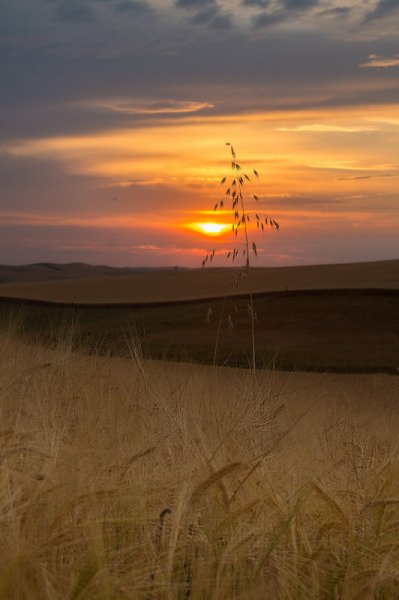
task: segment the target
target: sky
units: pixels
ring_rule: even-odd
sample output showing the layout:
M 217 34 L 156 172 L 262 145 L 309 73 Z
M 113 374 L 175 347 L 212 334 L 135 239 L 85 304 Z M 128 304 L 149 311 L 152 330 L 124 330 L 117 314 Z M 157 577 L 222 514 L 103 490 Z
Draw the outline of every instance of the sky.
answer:
M 280 230 L 269 229 L 263 234 L 251 226 L 250 235 L 259 249 L 253 265 L 266 266 L 333 263 L 398 258 L 399 194 L 399 1 L 393 0 L 1 0 L 0 11 L 0 264 L 23 264 L 35 262 L 85 262 L 118 266 L 200 266 L 205 252 L 215 249 L 215 265 L 230 266 L 226 256 L 232 244 L 230 201 L 215 214 L 213 205 L 225 196 L 220 180 L 231 175 L 231 159 L 226 141 L 233 143 L 243 170 L 260 172 L 245 187 L 246 209 L 266 212 L 280 223 Z

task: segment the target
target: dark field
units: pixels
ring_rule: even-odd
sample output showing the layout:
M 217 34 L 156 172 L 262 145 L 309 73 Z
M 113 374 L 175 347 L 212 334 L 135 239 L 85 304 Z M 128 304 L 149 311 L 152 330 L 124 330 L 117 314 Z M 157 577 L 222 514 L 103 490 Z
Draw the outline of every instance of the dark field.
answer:
M 237 297 L 224 300 L 183 302 L 158 305 L 106 306 L 75 306 L 2 299 L 0 309 L 3 324 L 17 315 L 25 341 L 51 344 L 63 330 L 68 341 L 86 349 L 88 353 L 96 353 L 126 356 L 132 351 L 132 344 L 136 344 L 144 357 L 212 363 L 216 353 L 216 363 L 233 366 L 248 366 L 250 361 L 250 320 L 246 298 Z M 303 370 L 325 371 L 398 373 L 399 359 L 399 292 L 395 290 L 311 290 L 306 291 L 260 294 L 254 300 L 257 315 L 256 328 L 256 345 L 258 366 Z M 69 339 L 72 324 L 73 340 Z

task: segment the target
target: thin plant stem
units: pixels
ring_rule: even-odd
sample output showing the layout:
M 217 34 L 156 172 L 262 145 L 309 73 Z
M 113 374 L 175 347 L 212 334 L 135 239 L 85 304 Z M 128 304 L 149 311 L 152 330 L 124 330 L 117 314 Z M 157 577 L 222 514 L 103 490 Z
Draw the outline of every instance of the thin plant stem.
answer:
M 249 301 L 248 305 L 250 314 L 251 326 L 251 347 L 252 353 L 251 366 L 253 383 L 256 370 L 255 314 L 253 299 L 253 285 L 250 256 L 251 249 L 257 257 L 257 247 L 255 242 L 249 238 L 248 223 L 252 221 L 256 223 L 257 229 L 263 232 L 269 227 L 279 230 L 279 223 L 263 212 L 248 212 L 244 188 L 251 179 L 247 173 L 243 172 L 239 163 L 234 149 L 229 142 L 225 144 L 231 149 L 233 177 L 230 184 L 226 183 L 227 177 L 221 179 L 221 184 L 226 184 L 226 197 L 232 201 L 232 231 L 236 239 L 239 233 L 243 234 L 244 240 L 241 244 L 238 240 L 232 245 L 232 249 L 228 252 L 227 259 L 231 258 L 233 263 L 239 254 L 239 246 L 243 247 L 243 254 L 246 258 L 244 268 L 247 281 Z M 214 353 L 214 368 L 216 363 L 216 353 L 218 348 L 222 321 L 225 307 L 224 303 L 219 323 Z M 208 253 L 202 262 L 203 267 L 211 263 L 215 256 L 215 249 Z M 224 208 L 225 198 L 215 204 L 214 211 Z M 253 173 L 255 177 L 259 178 L 259 174 L 254 168 Z M 259 197 L 253 193 L 254 200 L 259 203 Z
M 239 179 L 240 201 L 244 224 L 245 245 L 246 251 L 246 262 L 245 266 L 246 272 L 246 276 L 248 284 L 249 300 L 251 323 L 252 360 L 251 368 L 254 376 L 256 370 L 256 362 L 255 339 L 255 323 L 253 301 L 253 295 L 252 278 L 250 268 L 250 264 L 249 241 L 247 225 L 247 216 L 245 208 L 243 190 L 240 180 Z M 238 175 L 237 165 L 235 164 L 234 168 L 237 175 Z
M 217 354 L 219 344 L 221 329 L 224 314 L 226 303 L 226 298 L 225 296 L 223 303 L 221 313 L 219 320 L 216 338 L 215 343 L 213 361 L 213 371 L 215 371 Z

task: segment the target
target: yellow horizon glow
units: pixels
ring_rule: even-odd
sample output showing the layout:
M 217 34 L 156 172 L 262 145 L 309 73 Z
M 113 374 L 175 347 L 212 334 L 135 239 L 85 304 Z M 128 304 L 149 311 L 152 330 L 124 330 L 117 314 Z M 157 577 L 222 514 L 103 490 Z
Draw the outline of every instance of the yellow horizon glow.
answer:
M 231 227 L 230 225 L 222 223 L 208 222 L 195 222 L 197 223 L 192 223 L 187 226 L 192 230 L 204 234 L 208 236 L 218 236 L 228 231 Z
M 65 174 L 91 177 L 99 198 L 104 198 L 108 188 L 109 195 L 129 199 L 129 203 L 110 204 L 101 216 L 94 212 L 91 198 L 87 205 L 90 214 L 73 217 L 78 222 L 71 223 L 71 215 L 50 214 L 39 217 L 62 224 L 103 227 L 135 227 L 172 231 L 222 240 L 230 230 L 231 204 L 220 184 L 221 178 L 230 174 L 229 158 L 225 145 L 227 129 L 230 140 L 234 142 L 244 169 L 257 168 L 261 177 L 245 184 L 245 199 L 249 211 L 262 210 L 278 220 L 283 230 L 327 226 L 334 219 L 354 226 L 375 226 L 377 198 L 387 203 L 384 215 L 379 216 L 379 225 L 396 227 L 395 199 L 399 170 L 395 156 L 395 142 L 399 134 L 399 104 L 385 105 L 295 110 L 226 115 L 198 115 L 176 119 L 160 119 L 136 128 L 116 129 L 71 135 L 0 142 L 0 151 L 13 158 L 50 160 L 59 164 Z M 212 208 L 221 198 L 223 193 L 224 209 L 215 212 Z M 252 199 L 255 192 L 261 200 L 259 207 Z M 19 215 L 18 220 L 30 220 L 37 217 Z

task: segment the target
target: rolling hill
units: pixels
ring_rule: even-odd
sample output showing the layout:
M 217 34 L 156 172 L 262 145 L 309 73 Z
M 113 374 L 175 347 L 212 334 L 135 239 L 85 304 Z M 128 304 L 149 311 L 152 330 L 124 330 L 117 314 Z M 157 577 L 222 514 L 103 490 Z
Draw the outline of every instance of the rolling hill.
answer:
M 239 275 L 240 269 L 220 268 L 185 270 L 131 270 L 128 274 L 122 270 L 105 267 L 92 267 L 88 265 L 53 265 L 42 268 L 33 265 L 27 269 L 31 278 L 36 273 L 38 279 L 22 281 L 22 272 L 17 281 L 0 284 L 0 297 L 5 297 L 40 300 L 54 302 L 84 304 L 126 304 L 164 302 L 172 302 L 229 296 L 248 292 L 246 282 L 241 278 L 239 287 L 233 285 L 233 276 Z M 252 272 L 253 276 L 253 292 L 259 293 L 280 291 L 336 289 L 399 289 L 399 260 L 374 262 L 292 267 L 254 268 Z M 53 271 L 58 274 L 50 278 L 49 273 Z

